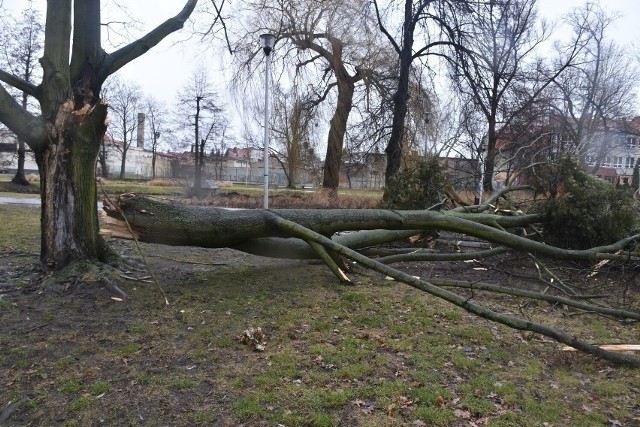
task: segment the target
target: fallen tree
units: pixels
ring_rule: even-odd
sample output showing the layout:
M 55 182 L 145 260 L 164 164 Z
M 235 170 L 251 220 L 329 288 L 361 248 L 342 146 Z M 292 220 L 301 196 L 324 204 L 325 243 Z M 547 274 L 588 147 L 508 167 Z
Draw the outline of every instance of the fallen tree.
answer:
M 608 245 L 579 250 L 569 250 L 548 245 L 508 231 L 533 225 L 541 220 L 541 216 L 533 214 L 504 215 L 488 212 L 489 204 L 469 210 L 463 209 L 443 211 L 424 210 L 406 211 L 378 210 L 312 210 L 304 209 L 236 210 L 196 207 L 168 203 L 150 198 L 127 194 L 103 203 L 108 218 L 102 233 L 113 237 L 135 239 L 142 242 L 201 247 L 227 247 L 258 255 L 284 258 L 321 259 L 342 282 L 350 282 L 348 260 L 362 267 L 376 271 L 415 288 L 445 300 L 478 316 L 513 328 L 543 335 L 574 348 L 615 363 L 640 367 L 640 359 L 626 354 L 616 353 L 584 342 L 569 334 L 530 320 L 492 310 L 476 302 L 473 298 L 455 293 L 450 288 L 459 288 L 504 293 L 523 298 L 539 299 L 617 318 L 624 322 L 633 323 L 640 321 L 640 313 L 632 310 L 622 310 L 589 301 L 574 292 L 570 286 L 559 284 L 555 288 L 565 295 L 558 296 L 469 281 L 422 280 L 390 267 L 389 263 L 401 261 L 471 259 L 493 256 L 508 250 L 522 252 L 535 258 L 542 257 L 564 260 L 591 261 L 635 261 L 640 259 L 640 254 L 627 250 L 640 236 L 634 235 Z M 433 230 L 456 232 L 489 242 L 496 247 L 463 254 L 435 253 L 429 250 L 401 251 L 378 260 L 364 255 L 374 246 Z

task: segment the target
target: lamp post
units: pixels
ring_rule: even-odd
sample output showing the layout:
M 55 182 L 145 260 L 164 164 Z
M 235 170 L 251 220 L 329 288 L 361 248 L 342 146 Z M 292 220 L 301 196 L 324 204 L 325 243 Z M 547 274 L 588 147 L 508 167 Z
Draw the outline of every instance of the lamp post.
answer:
M 269 57 L 275 45 L 275 36 L 271 34 L 268 33 L 260 35 L 259 39 L 261 47 L 265 54 L 265 95 L 264 118 L 264 182 L 264 209 L 268 209 L 268 205 L 269 197 L 268 193 L 269 175 L 269 132 L 268 128 L 269 118 L 269 100 L 270 64 Z
M 477 149 L 477 169 L 478 179 L 476 183 L 476 194 L 474 202 L 475 205 L 479 205 L 482 203 L 483 193 L 483 187 L 484 167 L 483 156 L 485 148 L 484 143 L 485 142 L 481 142 Z

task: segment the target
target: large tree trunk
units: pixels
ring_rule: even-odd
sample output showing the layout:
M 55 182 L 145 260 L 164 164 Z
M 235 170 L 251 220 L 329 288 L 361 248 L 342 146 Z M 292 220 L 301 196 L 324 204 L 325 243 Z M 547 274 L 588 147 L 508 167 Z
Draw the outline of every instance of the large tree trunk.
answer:
M 334 190 L 338 188 L 339 184 L 340 168 L 342 161 L 342 157 L 344 138 L 346 133 L 348 117 L 352 108 L 354 89 L 354 82 L 349 77 L 338 83 L 338 100 L 334 114 L 330 122 L 330 127 L 327 144 L 327 152 L 325 160 L 323 182 L 323 187 Z
M 385 151 L 387 156 L 387 162 L 385 174 L 385 184 L 388 184 L 390 179 L 399 172 L 401 166 L 402 154 L 402 147 L 405 125 L 404 127 L 407 112 L 408 92 L 408 71 L 404 77 L 402 73 L 401 74 L 398 88 L 394 97 L 394 103 L 391 135 Z
M 279 230 L 273 228 L 268 219 L 268 214 L 262 210 L 230 210 L 222 208 L 205 208 L 171 204 L 136 195 L 121 195 L 117 200 L 117 206 L 112 206 L 105 201 L 105 210 L 110 218 L 119 219 L 124 215 L 140 241 L 180 246 L 221 247 L 231 246 L 250 240 L 268 237 L 288 237 Z M 525 248 L 533 252 L 551 253 L 551 247 L 516 236 L 506 231 L 495 229 L 490 225 L 498 225 L 504 228 L 521 227 L 540 220 L 540 215 L 512 216 L 457 212 L 443 212 L 422 210 L 408 211 L 397 211 L 366 209 L 272 209 L 273 213 L 324 235 L 330 235 L 339 231 L 384 229 L 391 230 L 403 230 L 436 229 L 456 231 L 491 240 L 518 249 Z M 553 252 L 555 257 L 564 258 L 563 252 Z M 131 237 L 128 231 L 119 234 L 115 228 L 116 234 Z
M 391 135 L 385 151 L 387 156 L 387 162 L 385 174 L 385 184 L 388 184 L 390 179 L 399 172 L 401 166 L 402 152 L 402 146 L 405 130 L 405 121 L 407 113 L 407 105 L 409 97 L 409 81 L 411 65 L 413 58 L 413 47 L 414 41 L 415 19 L 412 0 L 405 0 L 402 41 L 401 49 L 399 52 L 399 73 L 398 86 L 393 99 L 393 113 Z
M 49 131 L 50 144 L 36 154 L 41 176 L 41 198 L 42 206 L 41 225 L 42 229 L 41 242 L 41 262 L 45 270 L 56 270 L 78 259 L 99 259 L 102 254 L 101 238 L 98 234 L 97 197 L 95 178 L 95 164 L 100 147 L 100 143 L 106 129 L 105 121 L 107 110 L 105 105 L 100 103 L 85 112 L 72 110 L 73 103 L 70 99 L 60 108 L 55 122 Z
M 99 234 L 95 177 L 95 166 L 101 140 L 105 132 L 106 106 L 100 102 L 100 90 L 106 78 L 156 45 L 168 35 L 182 28 L 197 4 L 197 0 L 187 0 L 178 14 L 162 23 L 141 38 L 109 54 L 102 50 L 100 36 L 101 30 L 100 1 L 47 0 L 44 53 L 40 61 L 43 71 L 42 84 L 36 85 L 0 69 L 0 80 L 34 97 L 40 102 L 41 114 L 32 114 L 17 103 L 5 88 L 0 84 L 0 121 L 28 144 L 35 154 L 41 176 L 41 259 L 44 270 L 59 270 L 76 260 L 103 259 L 109 254 Z

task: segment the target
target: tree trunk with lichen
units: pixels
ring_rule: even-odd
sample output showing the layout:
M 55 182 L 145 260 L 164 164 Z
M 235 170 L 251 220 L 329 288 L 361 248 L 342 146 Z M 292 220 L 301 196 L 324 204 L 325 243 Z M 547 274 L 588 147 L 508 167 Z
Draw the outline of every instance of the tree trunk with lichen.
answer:
M 41 220 L 41 262 L 46 270 L 54 270 L 80 259 L 103 259 L 103 241 L 98 234 L 97 195 L 95 180 L 95 164 L 100 147 L 100 142 L 106 129 L 106 105 L 99 103 L 83 112 L 73 109 L 74 103 L 70 100 L 60 107 L 54 124 L 48 128 L 48 137 L 51 142 L 36 152 L 36 159 L 40 170 L 42 211 Z

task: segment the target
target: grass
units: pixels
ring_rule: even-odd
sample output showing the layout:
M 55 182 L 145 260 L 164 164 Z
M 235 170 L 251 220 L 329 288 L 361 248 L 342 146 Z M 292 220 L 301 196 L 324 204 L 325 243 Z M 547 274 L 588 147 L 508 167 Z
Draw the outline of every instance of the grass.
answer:
M 153 285 L 126 280 L 119 284 L 131 297 L 125 302 L 115 302 L 104 289 L 78 289 L 74 292 L 55 294 L 45 291 L 5 293 L 0 315 L 4 333 L 0 335 L 0 409 L 26 396 L 32 398 L 8 420 L 15 425 L 170 425 L 405 426 L 419 425 L 438 426 L 481 424 L 493 426 L 602 425 L 617 419 L 624 425 L 638 423 L 637 371 L 615 367 L 581 354 L 560 352 L 556 343 L 534 339 L 524 340 L 520 333 L 482 321 L 433 297 L 373 275 L 352 288 L 337 284 L 331 274 L 321 265 L 262 260 L 228 250 L 145 246 L 149 260 L 171 302 L 166 307 Z M 0 253 L 10 265 L 8 283 L 21 283 L 37 257 L 38 209 L 0 205 Z M 585 315 L 558 319 L 577 334 L 590 334 L 594 342 L 604 339 L 630 342 L 638 339 L 638 325 L 624 326 L 604 319 Z M 236 338 L 249 327 L 261 327 L 266 333 L 265 351 L 257 352 Z M 167 258 L 219 262 L 227 265 L 208 266 L 171 262 Z M 132 250 L 128 243 L 111 241 L 116 249 Z M 505 298 L 506 308 L 515 311 L 522 308 Z M 539 311 L 535 314 L 546 320 L 547 312 Z

